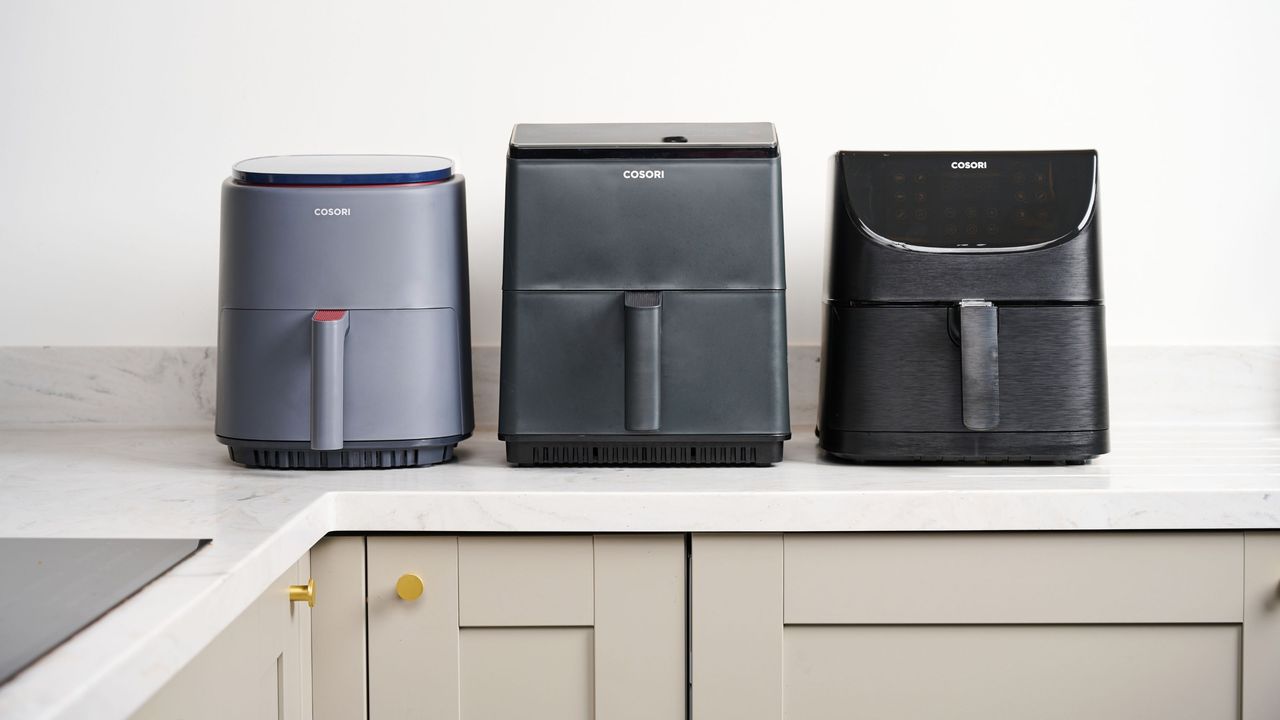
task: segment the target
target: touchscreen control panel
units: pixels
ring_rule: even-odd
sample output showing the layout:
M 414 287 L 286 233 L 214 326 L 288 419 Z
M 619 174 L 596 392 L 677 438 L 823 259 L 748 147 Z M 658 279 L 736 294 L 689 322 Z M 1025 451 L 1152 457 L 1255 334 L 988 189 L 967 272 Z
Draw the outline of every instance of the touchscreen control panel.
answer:
M 1035 248 L 1069 237 L 1080 229 L 1093 210 L 1096 155 L 1093 151 L 990 153 L 841 153 L 850 206 L 860 221 L 875 235 L 892 243 L 927 249 L 974 252 Z

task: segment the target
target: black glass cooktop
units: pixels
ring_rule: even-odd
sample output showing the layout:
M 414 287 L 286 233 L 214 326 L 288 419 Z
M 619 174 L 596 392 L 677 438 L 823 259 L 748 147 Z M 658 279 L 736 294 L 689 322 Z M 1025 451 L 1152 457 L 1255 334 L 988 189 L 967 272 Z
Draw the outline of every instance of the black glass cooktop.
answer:
M 104 539 L 0 538 L 0 684 L 6 681 L 192 554 L 207 541 L 195 539 Z

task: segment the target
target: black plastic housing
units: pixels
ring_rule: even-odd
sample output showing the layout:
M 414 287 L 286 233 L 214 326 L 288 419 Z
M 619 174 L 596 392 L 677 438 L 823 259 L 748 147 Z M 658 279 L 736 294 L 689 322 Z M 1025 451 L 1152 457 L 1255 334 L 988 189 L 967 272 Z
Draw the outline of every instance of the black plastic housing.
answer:
M 782 442 L 790 437 L 787 384 L 785 289 L 780 159 L 774 127 L 767 123 L 722 124 L 518 125 L 513 133 L 507 169 L 499 435 L 507 444 L 508 461 L 521 465 L 770 464 L 781 460 Z
M 1090 150 L 1054 153 L 838 153 L 833 160 L 833 205 L 823 337 L 818 431 L 820 447 L 838 457 L 860 461 L 1033 461 L 1082 462 L 1109 451 L 1105 327 L 1102 294 L 1096 153 Z M 870 188 L 875 183 L 893 182 L 896 171 L 874 176 L 867 167 L 905 156 L 911 166 L 945 174 L 954 198 L 968 199 L 980 218 L 994 218 L 971 240 L 961 231 L 952 247 L 945 244 L 947 235 L 915 219 L 963 220 L 968 206 L 923 195 L 924 213 L 910 214 L 897 235 L 884 222 L 895 211 L 893 189 Z M 1007 177 L 1014 166 L 1046 167 L 1040 208 L 1052 236 L 1026 231 L 1006 233 L 1002 222 L 1025 205 L 1011 198 L 1020 186 Z M 961 300 L 983 306 L 999 334 L 969 362 L 999 379 L 986 384 L 962 354 Z M 976 406 L 979 391 L 996 410 L 999 422 L 975 429 L 966 418 L 965 396 Z M 1053 173 L 1055 158 L 1070 163 L 1073 173 Z M 982 163 L 978 173 L 968 176 L 957 170 Z M 982 183 L 982 192 L 967 192 L 966 183 Z M 1022 192 L 1030 208 L 1035 195 Z M 877 197 L 883 205 L 869 210 Z M 908 236 L 924 238 L 918 246 Z

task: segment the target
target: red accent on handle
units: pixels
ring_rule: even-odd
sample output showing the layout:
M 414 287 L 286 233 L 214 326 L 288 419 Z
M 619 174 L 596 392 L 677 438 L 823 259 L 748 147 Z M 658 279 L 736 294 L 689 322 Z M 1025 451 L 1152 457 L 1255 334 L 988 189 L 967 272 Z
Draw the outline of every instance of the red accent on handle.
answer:
M 348 310 L 316 310 L 313 315 L 313 321 L 326 322 L 341 321 L 345 316 Z

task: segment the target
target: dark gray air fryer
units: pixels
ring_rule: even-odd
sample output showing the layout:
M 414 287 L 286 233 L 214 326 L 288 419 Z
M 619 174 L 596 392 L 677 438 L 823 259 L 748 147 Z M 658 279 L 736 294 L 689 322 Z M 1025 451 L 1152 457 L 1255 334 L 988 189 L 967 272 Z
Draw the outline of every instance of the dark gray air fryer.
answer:
M 818 434 L 821 447 L 835 456 L 860 461 L 1029 461 L 1084 462 L 1109 450 L 1103 295 L 1100 267 L 1097 155 L 1094 151 L 1061 152 L 918 153 L 840 152 L 834 158 L 834 198 L 822 356 Z
M 780 159 L 776 135 L 770 123 L 517 125 L 511 138 L 507 180 L 499 437 L 507 443 L 507 460 L 519 464 L 769 464 L 781 460 L 782 442 L 789 437 Z
M 222 188 L 222 213 L 216 434 L 236 463 L 269 468 L 379 468 L 426 465 L 445 461 L 473 429 L 464 184 L 448 159 L 423 156 L 326 156 L 263 157 L 239 162 Z

